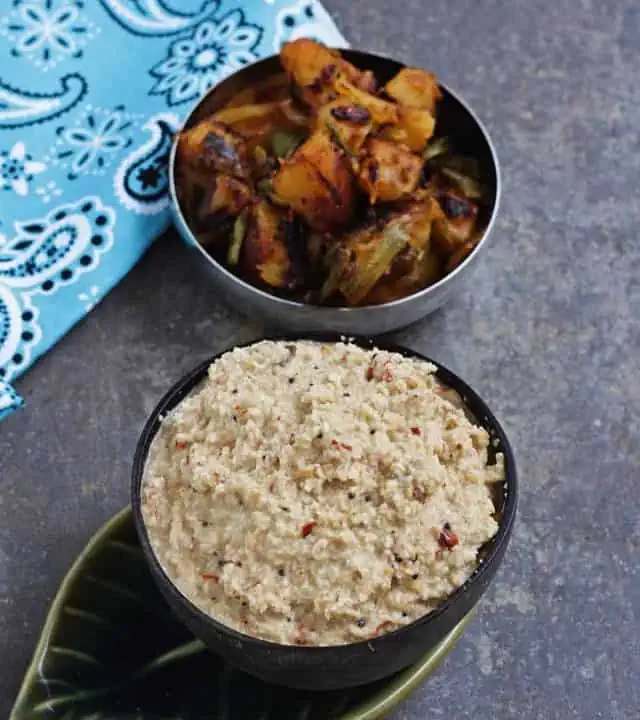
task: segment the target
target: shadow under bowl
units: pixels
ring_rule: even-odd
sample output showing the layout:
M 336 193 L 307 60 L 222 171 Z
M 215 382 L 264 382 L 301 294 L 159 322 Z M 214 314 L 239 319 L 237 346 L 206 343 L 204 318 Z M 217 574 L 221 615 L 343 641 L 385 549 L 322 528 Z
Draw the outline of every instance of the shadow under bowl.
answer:
M 488 190 L 488 200 L 481 213 L 480 220 L 486 228 L 473 251 L 456 269 L 425 289 L 404 298 L 383 304 L 352 308 L 313 305 L 280 297 L 256 286 L 236 275 L 208 254 L 190 227 L 180 205 L 176 184 L 176 139 L 173 144 L 169 170 L 171 210 L 175 226 L 195 257 L 197 265 L 219 289 L 223 300 L 232 307 L 250 317 L 259 317 L 269 324 L 292 331 L 309 332 L 320 331 L 367 335 L 381 334 L 411 324 L 437 309 L 451 296 L 468 284 L 470 273 L 483 252 L 494 227 L 500 201 L 501 185 L 498 158 L 488 133 L 476 115 L 460 97 L 444 85 L 440 84 L 443 95 L 438 107 L 437 124 L 450 139 L 457 152 L 477 158 Z M 181 129 L 188 129 L 221 108 L 240 90 L 282 71 L 278 56 L 274 55 L 247 66 L 223 80 L 198 101 L 186 118 Z M 356 50 L 341 50 L 342 55 L 357 67 L 373 71 L 379 83 L 383 84 L 405 66 L 402 62 L 380 55 Z
M 469 414 L 486 429 L 491 438 L 489 462 L 493 461 L 497 452 L 504 454 L 505 481 L 495 486 L 494 502 L 499 526 L 497 533 L 480 551 L 481 562 L 469 579 L 431 612 L 402 628 L 367 641 L 335 646 L 296 646 L 274 643 L 243 634 L 223 624 L 202 611 L 178 590 L 161 566 L 151 546 L 141 510 L 141 486 L 149 449 L 164 417 L 169 413 L 206 378 L 208 367 L 228 349 L 207 359 L 176 383 L 160 402 L 147 421 L 137 445 L 133 464 L 131 489 L 134 520 L 144 554 L 158 587 L 177 617 L 212 650 L 240 669 L 267 682 L 300 689 L 329 690 L 358 686 L 390 676 L 416 662 L 425 652 L 443 639 L 470 611 L 489 586 L 504 556 L 515 519 L 517 500 L 517 476 L 514 456 L 504 431 L 484 401 L 456 375 L 438 363 L 412 350 L 365 338 L 354 338 L 354 343 L 367 349 L 375 347 L 433 363 L 437 367 L 436 378 L 459 394 Z M 325 342 L 340 341 L 335 335 L 309 335 L 305 337 L 271 338 L 290 341 L 310 339 Z

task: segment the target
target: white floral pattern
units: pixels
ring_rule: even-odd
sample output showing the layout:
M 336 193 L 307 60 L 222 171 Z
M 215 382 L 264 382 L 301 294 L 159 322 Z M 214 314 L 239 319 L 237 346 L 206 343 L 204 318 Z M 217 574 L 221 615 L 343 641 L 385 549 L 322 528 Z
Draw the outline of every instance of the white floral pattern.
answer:
M 245 22 L 242 10 L 236 9 L 219 19 L 211 18 L 203 21 L 197 25 L 192 33 L 174 40 L 170 45 L 168 57 L 153 67 L 149 73 L 158 80 L 150 90 L 150 95 L 165 95 L 169 105 L 174 106 L 197 98 L 203 94 L 222 78 L 237 69 L 256 60 L 258 56 L 256 50 L 262 35 L 262 28 Z
M 85 17 L 81 11 L 84 5 L 83 0 L 13 0 L 14 9 L 1 21 L 0 30 L 14 45 L 12 52 L 15 57 L 27 57 L 39 68 L 45 71 L 52 69 L 63 60 L 80 58 L 89 41 L 95 37 L 99 29 Z
M 72 180 L 89 173 L 96 175 L 104 173 L 121 151 L 129 147 L 132 142 L 129 131 L 137 117 L 126 113 L 121 105 L 111 110 L 87 106 L 73 127 L 60 127 L 53 155 L 55 163 L 67 169 L 67 177 Z
M 9 151 L 0 151 L 0 189 L 11 190 L 21 197 L 29 194 L 29 184 L 33 177 L 45 171 L 47 166 L 42 162 L 34 161 L 26 151 L 25 144 L 19 141 L 15 143 Z

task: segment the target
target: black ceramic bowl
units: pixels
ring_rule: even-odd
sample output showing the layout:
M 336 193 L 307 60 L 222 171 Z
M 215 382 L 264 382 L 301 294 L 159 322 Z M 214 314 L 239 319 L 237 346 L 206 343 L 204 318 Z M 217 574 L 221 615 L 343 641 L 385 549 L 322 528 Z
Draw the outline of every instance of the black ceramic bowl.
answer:
M 369 339 L 355 338 L 353 342 L 365 348 L 376 347 L 429 361 L 438 367 L 437 376 L 441 382 L 457 391 L 469 412 L 492 436 L 490 463 L 496 452 L 504 453 L 506 481 L 496 487 L 495 501 L 499 523 L 497 534 L 480 550 L 482 562 L 470 578 L 434 610 L 405 627 L 368 641 L 325 647 L 282 645 L 248 636 L 226 626 L 200 610 L 177 589 L 161 567 L 151 547 L 141 511 L 141 481 L 150 445 L 160 426 L 160 419 L 172 410 L 205 378 L 209 366 L 222 352 L 201 363 L 172 387 L 160 402 L 145 425 L 135 453 L 132 476 L 132 499 L 134 519 L 144 553 L 158 587 L 179 619 L 212 650 L 242 670 L 269 682 L 302 689 L 327 690 L 357 686 L 387 677 L 414 663 L 431 647 L 446 636 L 473 607 L 490 584 L 503 558 L 515 519 L 517 499 L 517 479 L 514 457 L 504 431 L 483 400 L 457 376 L 442 366 L 412 350 Z M 338 336 L 287 337 L 286 340 L 307 339 L 336 342 Z

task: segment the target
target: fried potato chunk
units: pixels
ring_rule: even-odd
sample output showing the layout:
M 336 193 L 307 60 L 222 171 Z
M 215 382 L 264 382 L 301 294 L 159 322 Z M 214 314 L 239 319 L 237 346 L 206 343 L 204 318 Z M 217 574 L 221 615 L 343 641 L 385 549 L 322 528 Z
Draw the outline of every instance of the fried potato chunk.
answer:
M 327 231 L 345 223 L 349 218 L 353 209 L 353 180 L 348 162 L 343 153 L 333 142 L 327 131 L 317 130 L 296 150 L 290 158 L 282 161 L 280 167 L 272 179 L 272 186 L 279 199 L 301 215 L 314 230 Z
M 406 149 L 390 141 L 376 138 L 369 138 L 363 147 L 358 178 L 359 185 L 369 196 L 371 203 L 382 202 L 391 202 L 409 194 L 414 191 L 419 181 L 422 168 L 422 159 Z

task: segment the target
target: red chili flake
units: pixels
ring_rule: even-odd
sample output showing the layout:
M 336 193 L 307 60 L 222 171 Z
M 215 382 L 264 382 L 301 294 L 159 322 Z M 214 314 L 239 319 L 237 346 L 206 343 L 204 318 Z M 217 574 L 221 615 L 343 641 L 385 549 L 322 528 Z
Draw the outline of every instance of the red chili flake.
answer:
M 376 635 L 378 635 L 393 625 L 392 621 L 388 620 L 380 624 L 376 629 Z
M 352 451 L 353 449 L 352 445 L 346 443 L 340 442 L 339 442 L 335 439 L 331 441 L 331 445 L 347 451 Z
M 215 574 L 202 574 L 201 577 L 205 580 L 213 580 L 214 582 L 218 582 L 219 580 L 219 576 Z
M 178 449 L 184 449 L 187 447 L 188 443 L 185 441 L 176 441 L 175 446 Z
M 440 532 L 438 541 L 441 547 L 445 548 L 452 549 L 460 542 L 457 536 L 447 528 L 443 528 Z
M 413 435 L 420 436 L 422 435 L 422 432 L 420 428 L 418 427 L 411 427 L 411 432 Z
M 301 536 L 303 539 L 307 537 L 313 530 L 317 523 L 316 520 L 305 523 L 302 527 L 301 532 Z
M 419 486 L 414 486 L 412 494 L 413 499 L 414 499 L 422 504 L 426 503 L 426 498 L 427 498 L 425 490 Z
M 370 381 L 374 378 L 374 370 L 373 366 L 368 366 L 366 374 L 366 378 L 369 382 Z

